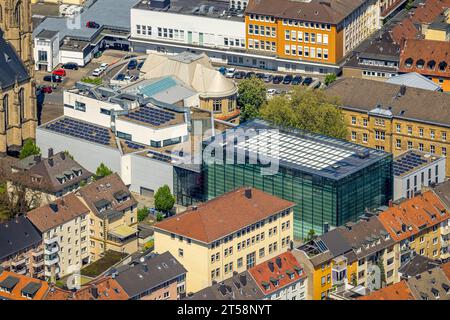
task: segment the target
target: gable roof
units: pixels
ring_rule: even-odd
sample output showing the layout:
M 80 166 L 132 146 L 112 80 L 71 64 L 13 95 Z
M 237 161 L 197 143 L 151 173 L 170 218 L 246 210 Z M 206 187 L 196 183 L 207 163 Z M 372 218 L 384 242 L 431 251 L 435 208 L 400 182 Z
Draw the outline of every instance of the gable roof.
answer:
M 54 201 L 54 202 L 28 212 L 27 217 L 35 226 L 42 233 L 53 228 L 66 223 L 80 216 L 88 213 L 89 209 L 79 200 L 75 194 L 71 193 L 69 194 Z
M 416 300 L 450 300 L 450 281 L 442 270 L 442 269 L 438 267 L 433 269 L 426 271 L 407 280 L 410 289 Z
M 8 271 L 4 271 L 0 269 L 0 286 L 7 286 L 11 288 L 11 292 L 0 290 L 0 300 L 4 299 L 9 300 L 41 300 L 44 296 L 49 288 L 49 286 L 47 282 Z M 31 296 L 29 298 L 23 295 L 23 294 Z
M 154 225 L 155 230 L 161 230 L 194 239 L 205 243 L 209 243 L 243 228 L 289 208 L 293 207 L 295 204 L 264 192 L 254 188 L 240 188 L 224 194 L 209 201 L 201 204 L 186 211 L 164 220 Z M 247 189 L 250 194 L 249 198 L 245 194 Z
M 399 273 L 401 273 L 402 278 L 406 278 L 405 279 L 416 276 L 416 275 L 424 272 L 434 268 L 441 262 L 433 260 L 421 255 L 417 254 L 405 264 L 398 269 Z
M 402 279 L 402 281 L 373 292 L 368 295 L 356 298 L 358 300 L 415 300 L 415 299 L 406 281 Z
M 81 196 L 87 205 L 94 214 L 101 218 L 112 218 L 120 214 L 124 210 L 137 204 L 137 202 L 134 198 L 125 184 L 117 173 L 115 173 L 100 179 L 85 186 L 78 191 Z M 100 212 L 100 208 L 106 205 L 109 209 Z M 120 202 L 121 199 L 127 199 L 121 202 Z
M 116 270 L 111 270 L 111 272 L 116 274 L 115 279 L 123 288 L 131 298 L 135 297 L 166 282 L 186 274 L 186 269 L 173 257 L 171 253 L 167 251 L 161 254 L 157 254 L 151 253 L 140 258 L 132 262 L 128 265 L 121 267 Z
M 3 37 L 3 32 L 1 29 L 0 32 L 0 88 L 5 89 L 10 87 L 14 85 L 16 81 L 20 83 L 24 82 L 30 79 L 28 72 L 17 54 L 14 49 Z
M 404 201 L 397 205 L 394 205 L 383 212 L 379 214 L 378 218 L 394 240 L 399 241 L 406 239 L 413 235 L 417 234 L 421 230 L 438 224 L 450 218 L 450 212 L 445 207 L 438 197 L 430 190 L 410 199 Z
M 448 181 L 445 181 L 432 187 L 432 191 L 436 194 L 447 207 L 448 208 L 450 209 L 450 180 L 446 180 Z
M 30 221 L 24 216 L 18 216 L 18 217 L 2 223 L 0 225 L 0 261 L 5 258 L 40 243 L 42 239 L 41 236 Z

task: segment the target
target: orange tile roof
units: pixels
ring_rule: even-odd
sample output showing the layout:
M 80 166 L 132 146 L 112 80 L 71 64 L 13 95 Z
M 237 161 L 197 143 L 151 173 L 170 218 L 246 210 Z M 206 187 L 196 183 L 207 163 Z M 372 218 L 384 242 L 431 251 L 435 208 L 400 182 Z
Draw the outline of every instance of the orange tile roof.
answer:
M 205 243 L 210 243 L 263 219 L 294 206 L 293 202 L 287 201 L 254 188 L 250 188 L 252 197 L 248 198 L 244 195 L 246 188 L 240 188 L 224 194 L 218 197 L 191 209 L 155 224 L 154 228 L 201 241 Z
M 48 292 L 44 300 L 128 300 L 129 296 L 116 280 L 109 277 L 104 277 L 93 281 L 87 284 L 75 292 L 65 290 L 55 287 Z M 93 296 L 96 288 L 97 297 Z
M 411 15 L 414 22 L 419 23 L 428 24 L 434 21 L 445 9 L 450 7 L 450 0 L 427 0 L 424 4 L 415 9 Z
M 441 265 L 440 267 L 443 271 L 449 280 L 450 280 L 450 261 L 446 263 Z
M 438 196 L 436 196 L 432 191 L 428 191 L 405 201 L 398 205 L 394 205 L 379 215 L 379 219 L 394 240 L 399 241 L 406 239 L 413 235 L 417 234 L 422 228 L 436 225 L 450 218 L 450 212 L 448 212 Z
M 301 266 L 291 252 L 286 252 L 275 257 L 248 270 L 263 293 L 267 295 L 286 286 L 306 278 L 306 274 Z M 278 280 L 277 286 L 274 285 L 274 280 Z M 292 274 L 292 279 L 288 276 Z M 281 267 L 277 264 L 280 263 Z M 271 269 L 273 266 L 273 272 Z
M 415 300 L 415 299 L 405 280 L 402 281 L 373 292 L 371 294 L 357 298 L 357 300 Z
M 29 277 L 12 272 L 6 271 L 2 271 L 4 272 L 0 272 L 0 283 L 9 277 L 13 277 L 19 280 L 10 293 L 4 291 L 0 291 L 0 297 L 12 300 L 42 300 L 49 288 L 48 283 L 44 281 L 30 277 Z M 35 283 L 41 286 L 37 291 L 32 299 L 22 296 L 22 291 L 26 286 L 30 284 L 34 284 Z
M 399 72 L 416 72 L 423 75 L 445 77 L 450 77 L 450 44 L 445 41 L 440 41 L 420 39 L 406 39 L 400 53 Z M 423 67 L 419 68 L 417 64 L 419 60 L 423 60 Z M 412 64 L 410 67 L 406 65 L 406 62 L 412 58 Z M 428 63 L 434 63 L 431 65 Z M 432 65 L 432 68 L 428 67 Z
M 389 32 L 391 36 L 395 43 L 400 44 L 406 39 L 415 38 L 421 33 L 419 31 L 414 24 L 412 19 L 410 18 L 405 18 L 400 22 L 393 27 Z

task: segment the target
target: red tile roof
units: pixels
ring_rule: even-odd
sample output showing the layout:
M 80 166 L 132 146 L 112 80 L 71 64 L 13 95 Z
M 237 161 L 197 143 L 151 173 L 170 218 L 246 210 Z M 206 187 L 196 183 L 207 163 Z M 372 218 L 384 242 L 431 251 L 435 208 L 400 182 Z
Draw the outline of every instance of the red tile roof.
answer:
M 411 15 L 414 22 L 424 24 L 429 24 L 433 22 L 445 9 L 450 7 L 450 0 L 427 0 L 423 5 L 419 5 L 414 11 Z
M 4 291 L 0 291 L 0 299 L 5 298 L 11 300 L 41 300 L 49 289 L 49 285 L 44 281 L 37 279 L 29 277 L 12 272 L 6 271 L 2 271 L 0 274 L 0 285 L 5 279 L 9 278 L 8 282 L 12 280 L 18 281 L 10 293 Z M 28 285 L 35 285 L 40 286 L 36 292 L 33 298 L 29 298 L 22 296 L 22 290 Z
M 443 271 L 449 280 L 450 280 L 450 261 L 440 266 Z
M 306 274 L 301 266 L 291 252 L 286 252 L 275 257 L 248 270 L 263 293 L 267 295 L 284 287 L 297 282 L 301 279 L 306 279 Z
M 391 36 L 395 43 L 400 44 L 406 39 L 416 38 L 416 37 L 420 35 L 420 32 L 414 24 L 412 19 L 410 18 L 406 18 L 394 26 L 389 32 Z
M 167 219 L 154 225 L 154 228 L 201 241 L 205 243 L 210 243 L 263 219 L 294 206 L 293 202 L 287 201 L 254 188 L 250 188 L 251 192 L 250 198 L 246 197 L 245 192 L 246 188 L 239 188 L 239 189 L 226 193 L 216 198 L 192 208 L 182 213 Z
M 400 57 L 399 72 L 416 72 L 426 76 L 434 76 L 450 78 L 450 43 L 445 41 L 440 41 L 420 39 L 406 39 L 400 53 Z M 418 62 L 422 62 L 422 67 L 418 67 Z M 412 62 L 411 67 L 406 64 Z
M 417 234 L 423 227 L 430 227 L 438 224 L 450 218 L 450 213 L 445 208 L 439 197 L 435 195 L 432 191 L 428 191 L 411 199 L 406 200 L 398 205 L 394 205 L 379 215 L 379 219 L 394 240 L 399 241 L 406 239 L 413 235 Z
M 357 298 L 359 300 L 415 300 L 415 299 L 405 280 L 402 281 L 373 292 L 371 294 Z

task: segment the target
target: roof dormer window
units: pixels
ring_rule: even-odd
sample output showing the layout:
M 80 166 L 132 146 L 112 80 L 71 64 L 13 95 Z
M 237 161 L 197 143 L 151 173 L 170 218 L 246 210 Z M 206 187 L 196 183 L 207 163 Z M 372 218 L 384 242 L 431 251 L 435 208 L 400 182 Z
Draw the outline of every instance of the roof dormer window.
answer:
M 405 61 L 405 65 L 407 68 L 411 68 L 413 63 L 413 59 L 411 58 L 407 58 Z
M 447 67 L 448 64 L 444 61 L 441 61 L 439 64 L 439 70 L 441 71 L 445 71 Z
M 423 59 L 419 59 L 416 63 L 417 68 L 422 69 L 423 69 L 425 62 Z

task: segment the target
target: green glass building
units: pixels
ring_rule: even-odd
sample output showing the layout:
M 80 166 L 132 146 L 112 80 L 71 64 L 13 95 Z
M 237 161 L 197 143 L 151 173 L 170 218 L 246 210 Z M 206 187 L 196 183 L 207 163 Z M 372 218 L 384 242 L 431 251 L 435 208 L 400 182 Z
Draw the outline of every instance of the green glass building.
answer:
M 219 140 L 217 136 L 203 143 L 203 152 L 217 141 L 214 157 L 219 160 L 221 156 L 217 150 L 223 149 L 223 161 L 204 162 L 199 173 L 174 170 L 175 193 L 190 183 L 191 190 L 196 190 L 190 194 L 194 202 L 212 199 L 226 192 L 242 186 L 251 186 L 296 203 L 294 210 L 294 235 L 297 239 L 304 238 L 312 229 L 317 234 L 322 234 L 327 226 L 339 226 L 350 221 L 356 221 L 365 211 L 387 204 L 393 193 L 392 155 L 379 150 L 371 149 L 341 140 L 297 130 L 282 128 L 275 128 L 258 119 L 244 124 L 235 129 L 236 137 L 225 143 L 227 133 L 222 133 Z M 268 168 L 267 159 L 278 164 L 274 174 L 263 175 L 261 169 Z M 225 162 L 226 148 L 234 151 L 234 161 Z M 257 134 L 239 139 L 239 135 L 250 129 L 256 130 Z M 264 161 L 252 161 L 257 154 L 265 156 Z M 184 196 L 179 194 L 176 199 Z

